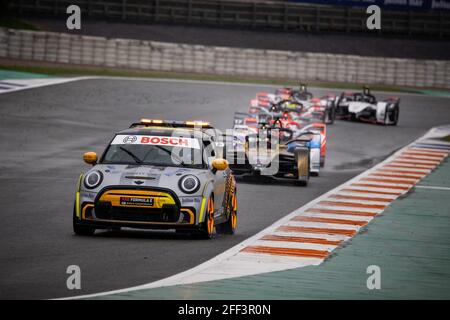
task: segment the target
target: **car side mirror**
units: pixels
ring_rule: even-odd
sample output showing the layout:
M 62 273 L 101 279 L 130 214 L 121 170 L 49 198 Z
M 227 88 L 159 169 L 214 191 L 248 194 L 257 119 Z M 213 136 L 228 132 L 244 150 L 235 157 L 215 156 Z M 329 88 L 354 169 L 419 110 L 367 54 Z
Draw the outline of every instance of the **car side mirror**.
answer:
M 85 152 L 83 156 L 83 160 L 88 164 L 95 165 L 97 162 L 98 158 L 96 153 L 94 152 Z
M 229 165 L 227 160 L 225 159 L 214 159 L 212 162 L 212 168 L 216 171 L 222 171 L 227 169 Z

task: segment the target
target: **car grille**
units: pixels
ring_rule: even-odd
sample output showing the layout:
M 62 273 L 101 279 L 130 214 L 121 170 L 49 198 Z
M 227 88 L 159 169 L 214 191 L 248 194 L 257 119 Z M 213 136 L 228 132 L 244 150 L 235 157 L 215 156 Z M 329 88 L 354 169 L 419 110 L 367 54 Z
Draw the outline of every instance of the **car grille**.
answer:
M 110 205 L 110 203 L 98 203 L 95 207 L 95 212 L 96 218 L 104 220 L 118 220 L 122 221 L 145 222 L 177 223 L 180 218 L 180 212 L 177 206 L 173 205 L 166 205 L 161 208 L 138 208 L 116 207 Z

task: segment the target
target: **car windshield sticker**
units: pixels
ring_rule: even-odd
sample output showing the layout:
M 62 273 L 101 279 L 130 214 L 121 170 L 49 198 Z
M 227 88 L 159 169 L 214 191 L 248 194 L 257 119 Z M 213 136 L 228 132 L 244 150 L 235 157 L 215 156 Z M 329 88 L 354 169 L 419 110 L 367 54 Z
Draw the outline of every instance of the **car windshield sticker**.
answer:
M 199 143 L 197 139 L 183 137 L 161 136 L 134 135 L 133 135 L 117 135 L 114 139 L 111 144 L 114 145 L 126 145 L 130 144 L 145 145 L 155 145 L 168 146 L 188 148 L 195 149 L 200 149 Z

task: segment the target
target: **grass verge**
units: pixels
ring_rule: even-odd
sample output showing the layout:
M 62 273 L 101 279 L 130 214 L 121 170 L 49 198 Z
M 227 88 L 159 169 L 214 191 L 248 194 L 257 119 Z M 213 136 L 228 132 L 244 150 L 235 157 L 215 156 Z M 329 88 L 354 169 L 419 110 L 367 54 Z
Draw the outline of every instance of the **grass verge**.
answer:
M 40 29 L 38 28 L 32 24 L 23 20 L 16 19 L 14 18 L 4 17 L 0 17 L 0 27 L 8 28 L 13 29 L 20 29 L 37 31 Z
M 447 142 L 450 142 L 450 135 L 448 135 L 442 138 L 440 139 Z

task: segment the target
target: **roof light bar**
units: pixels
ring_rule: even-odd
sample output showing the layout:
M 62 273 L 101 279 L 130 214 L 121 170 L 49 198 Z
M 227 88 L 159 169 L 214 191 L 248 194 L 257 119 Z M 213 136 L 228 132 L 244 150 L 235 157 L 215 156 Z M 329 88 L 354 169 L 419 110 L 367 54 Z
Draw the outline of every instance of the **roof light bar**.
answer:
M 180 127 L 186 126 L 187 127 L 195 126 L 202 127 L 209 127 L 211 123 L 204 121 L 182 121 L 166 120 L 152 119 L 142 118 L 139 123 L 139 124 L 144 125 L 164 125 Z M 136 125 L 138 124 L 133 124 Z
M 184 123 L 188 126 L 209 126 L 210 124 L 209 122 L 201 121 L 187 121 Z

